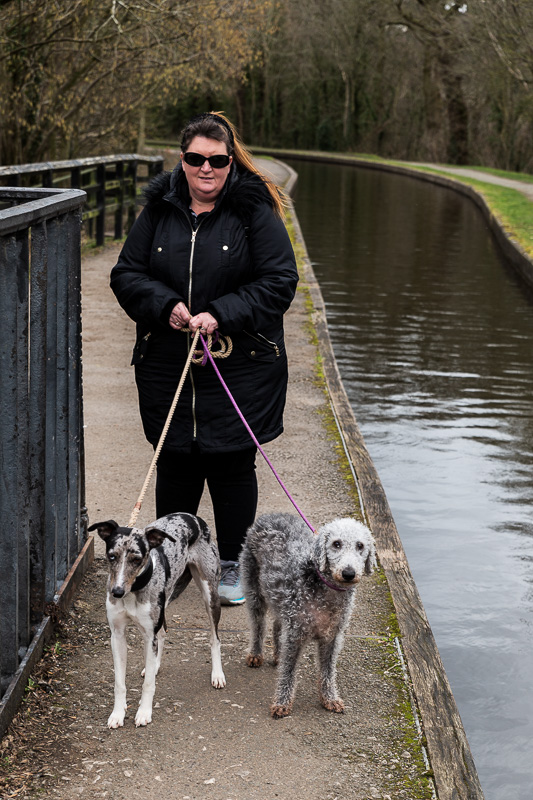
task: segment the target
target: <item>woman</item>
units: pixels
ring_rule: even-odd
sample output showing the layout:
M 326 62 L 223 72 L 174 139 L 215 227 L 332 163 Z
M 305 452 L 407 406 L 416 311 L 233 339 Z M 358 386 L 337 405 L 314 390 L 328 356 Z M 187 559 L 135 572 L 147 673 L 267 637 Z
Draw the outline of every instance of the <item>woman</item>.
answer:
M 121 306 L 137 324 L 137 340 L 133 354 L 143 427 L 148 440 L 156 447 L 196 330 L 230 336 L 233 346 L 230 356 L 217 361 L 218 368 L 260 444 L 276 439 L 283 429 L 282 417 L 287 387 L 287 361 L 283 337 L 283 315 L 293 299 L 298 278 L 293 251 L 283 221 L 283 197 L 274 185 L 258 173 L 229 120 L 220 114 L 211 113 L 192 118 L 182 133 L 180 162 L 172 173 L 162 173 L 151 182 L 146 192 L 147 204 L 133 226 L 111 275 L 111 286 Z M 209 362 L 206 366 L 191 365 L 157 464 L 156 505 L 157 517 L 176 511 L 196 513 L 206 481 L 212 502 L 222 568 L 221 601 L 230 605 L 244 602 L 238 571 L 238 558 L 247 528 L 253 523 L 257 507 L 256 448 Z

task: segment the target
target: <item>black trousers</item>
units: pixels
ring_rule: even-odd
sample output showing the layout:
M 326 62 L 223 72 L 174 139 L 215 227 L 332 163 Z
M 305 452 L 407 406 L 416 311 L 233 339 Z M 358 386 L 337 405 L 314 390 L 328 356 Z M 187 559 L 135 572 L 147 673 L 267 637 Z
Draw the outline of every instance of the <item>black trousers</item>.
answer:
M 190 454 L 180 454 L 162 450 L 157 463 L 156 498 L 156 512 L 158 517 L 175 512 L 186 512 L 196 515 L 206 481 L 212 501 L 220 559 L 237 561 L 248 528 L 254 521 L 257 509 L 258 491 L 255 463 L 257 448 L 253 446 L 244 450 L 222 453 L 201 453 L 194 443 Z

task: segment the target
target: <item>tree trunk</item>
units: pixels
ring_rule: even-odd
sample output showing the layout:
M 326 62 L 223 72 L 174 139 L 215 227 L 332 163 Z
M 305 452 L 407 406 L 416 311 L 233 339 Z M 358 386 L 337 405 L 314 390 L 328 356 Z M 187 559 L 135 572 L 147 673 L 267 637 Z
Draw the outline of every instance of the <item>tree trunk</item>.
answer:
M 145 147 L 146 141 L 146 109 L 143 104 L 139 109 L 138 129 L 137 148 L 137 153 L 143 153 Z
M 440 73 L 434 48 L 428 45 L 424 49 L 423 76 L 424 116 L 424 127 L 421 144 L 421 158 L 429 158 L 432 162 L 444 161 L 447 149 L 446 145 L 448 136 L 441 88 Z
M 468 127 L 468 110 L 462 90 L 462 78 L 454 71 L 449 53 L 442 53 L 439 59 L 441 70 L 441 74 L 446 97 L 447 114 L 449 127 L 447 161 L 456 164 L 469 164 Z
M 352 107 L 351 96 L 352 96 L 351 81 L 349 76 L 345 70 L 341 69 L 341 73 L 344 85 L 344 97 L 343 120 L 343 138 L 344 146 L 347 148 L 350 129 L 350 123 Z

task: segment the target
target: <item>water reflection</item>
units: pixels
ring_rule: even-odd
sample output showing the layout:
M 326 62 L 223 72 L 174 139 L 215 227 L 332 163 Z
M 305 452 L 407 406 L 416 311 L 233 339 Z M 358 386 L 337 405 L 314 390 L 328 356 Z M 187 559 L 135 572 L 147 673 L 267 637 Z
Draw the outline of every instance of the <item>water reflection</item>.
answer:
M 370 452 L 378 470 L 441 653 L 468 736 L 487 800 L 530 800 L 533 775 L 530 743 L 533 739 L 533 391 L 533 306 L 531 295 L 499 260 L 489 232 L 474 205 L 452 192 L 411 179 L 371 171 L 297 162 L 293 164 L 299 175 L 295 207 L 325 300 L 332 341 L 343 380 Z

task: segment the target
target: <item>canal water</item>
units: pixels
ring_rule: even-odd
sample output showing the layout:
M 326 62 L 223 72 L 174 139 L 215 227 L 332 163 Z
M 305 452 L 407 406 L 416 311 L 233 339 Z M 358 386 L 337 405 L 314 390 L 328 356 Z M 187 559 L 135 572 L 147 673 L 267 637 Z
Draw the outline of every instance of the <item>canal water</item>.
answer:
M 297 215 L 325 302 L 330 332 L 340 372 L 369 451 L 383 483 L 402 542 L 445 665 L 487 800 L 532 800 L 533 771 L 533 296 L 501 260 L 482 216 L 472 202 L 449 190 L 407 177 L 370 170 L 293 161 L 298 177 L 295 199 Z

